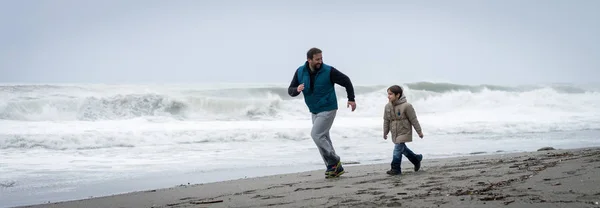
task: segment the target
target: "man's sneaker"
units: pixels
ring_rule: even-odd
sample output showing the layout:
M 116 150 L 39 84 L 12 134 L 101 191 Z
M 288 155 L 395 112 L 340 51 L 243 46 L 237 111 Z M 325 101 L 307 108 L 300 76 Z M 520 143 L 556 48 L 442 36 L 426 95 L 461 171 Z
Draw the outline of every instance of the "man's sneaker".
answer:
M 421 164 L 422 158 L 423 160 L 423 156 L 422 154 L 418 154 L 417 157 L 417 161 L 419 161 L 415 164 L 414 165 L 414 170 L 415 172 L 419 171 Z
M 392 170 L 388 170 L 386 173 L 390 175 L 401 175 L 401 171 L 394 169 L 390 169 Z
M 340 165 L 341 162 L 339 162 L 335 165 L 329 166 L 327 166 L 327 170 L 325 171 L 325 175 L 329 175 L 334 172 L 338 165 Z
M 326 178 L 331 178 L 338 177 L 343 174 L 344 174 L 344 169 L 341 164 L 341 162 L 338 162 L 338 163 L 330 168 L 326 171 Z

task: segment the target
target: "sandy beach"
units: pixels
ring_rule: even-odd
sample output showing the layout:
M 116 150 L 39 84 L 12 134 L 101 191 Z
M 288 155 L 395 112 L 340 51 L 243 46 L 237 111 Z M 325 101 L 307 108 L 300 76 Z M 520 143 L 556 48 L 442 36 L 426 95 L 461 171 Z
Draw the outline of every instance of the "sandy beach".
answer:
M 342 177 L 334 179 L 325 179 L 323 170 L 236 180 L 206 184 L 184 185 L 166 189 L 150 190 L 111 196 L 32 206 L 28 207 L 162 207 L 166 208 L 187 207 L 597 207 L 600 207 L 600 147 L 562 150 L 547 150 L 523 153 L 480 155 L 442 159 L 425 159 L 419 172 L 413 172 L 413 166 L 404 159 L 402 176 L 391 176 L 384 173 L 389 167 L 388 163 L 375 165 L 345 165 L 346 172 Z

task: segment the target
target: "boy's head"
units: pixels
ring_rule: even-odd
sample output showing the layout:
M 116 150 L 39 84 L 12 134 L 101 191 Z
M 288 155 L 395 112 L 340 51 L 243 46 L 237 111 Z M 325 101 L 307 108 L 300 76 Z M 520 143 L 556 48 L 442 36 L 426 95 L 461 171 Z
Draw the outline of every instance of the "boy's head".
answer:
M 392 85 L 394 86 L 390 86 L 387 90 L 388 96 L 389 101 L 392 102 L 399 99 L 401 96 L 402 98 L 403 91 L 401 87 L 397 85 Z

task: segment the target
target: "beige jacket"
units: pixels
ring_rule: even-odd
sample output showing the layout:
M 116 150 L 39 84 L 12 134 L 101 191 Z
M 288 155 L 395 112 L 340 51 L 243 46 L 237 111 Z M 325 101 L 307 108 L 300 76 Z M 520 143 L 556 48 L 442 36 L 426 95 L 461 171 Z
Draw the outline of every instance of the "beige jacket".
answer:
M 418 133 L 422 132 L 416 113 L 412 105 L 407 102 L 406 98 L 403 94 L 400 99 L 397 100 L 392 103 L 388 103 L 385 107 L 384 114 L 384 123 L 383 125 L 384 135 L 387 135 L 391 131 L 392 140 L 395 144 L 412 141 L 412 126 Z

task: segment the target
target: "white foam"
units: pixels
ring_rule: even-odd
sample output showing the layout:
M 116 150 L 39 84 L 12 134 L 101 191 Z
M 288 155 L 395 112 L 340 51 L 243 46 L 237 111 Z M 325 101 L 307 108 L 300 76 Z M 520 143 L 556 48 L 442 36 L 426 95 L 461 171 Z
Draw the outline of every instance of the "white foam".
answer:
M 289 98 L 286 87 L 271 87 L 240 89 L 225 89 L 185 88 L 178 86 L 159 88 L 125 86 L 120 88 L 112 86 L 100 87 L 55 87 L 40 86 L 14 87 L 0 86 L 0 119 L 13 120 L 45 121 L 68 120 L 87 120 L 91 121 L 110 120 L 125 120 L 143 117 L 170 117 L 181 120 L 281 120 L 303 118 L 307 110 L 301 98 L 295 99 Z M 573 93 L 565 93 L 550 87 L 519 91 L 495 91 L 484 88 L 477 91 L 466 90 L 458 91 L 451 90 L 439 92 L 416 90 L 405 87 L 408 100 L 422 113 L 468 112 L 475 113 L 495 113 L 493 117 L 510 115 L 539 117 L 551 114 L 581 115 L 591 112 L 598 114 L 600 96 L 597 92 Z M 356 88 L 363 93 L 357 94 L 358 111 L 352 113 L 340 112 L 348 116 L 369 117 L 381 115 L 383 106 L 387 103 L 385 88 L 374 87 Z M 338 88 L 339 108 L 346 109 L 345 90 Z

